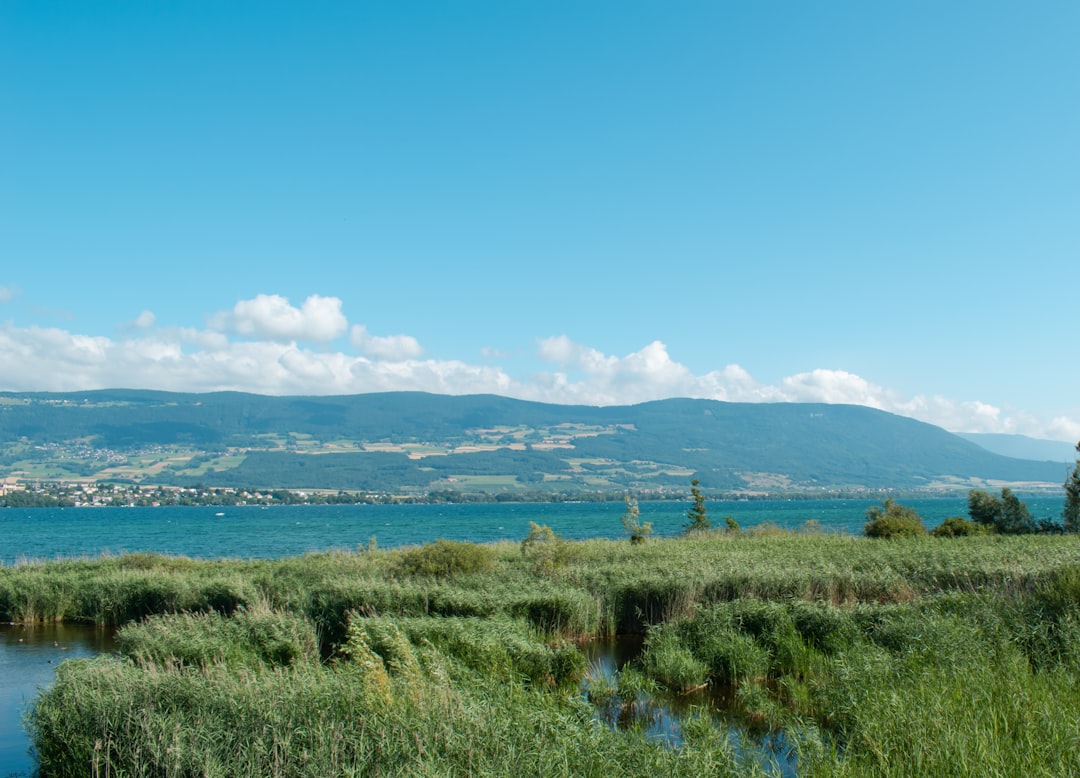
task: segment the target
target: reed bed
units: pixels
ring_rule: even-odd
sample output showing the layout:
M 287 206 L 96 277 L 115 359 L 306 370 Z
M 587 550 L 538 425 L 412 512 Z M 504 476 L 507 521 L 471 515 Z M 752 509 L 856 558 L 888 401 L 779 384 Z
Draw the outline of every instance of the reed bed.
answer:
M 681 691 L 711 685 L 734 688 L 740 724 L 752 730 L 786 732 L 803 775 L 1058 775 L 1080 773 L 1080 541 L 1074 536 L 924 538 L 884 541 L 822 534 L 718 533 L 649 542 L 567 541 L 539 532 L 526 544 L 435 544 L 409 549 L 338 552 L 271 561 L 197 561 L 144 554 L 0 567 L 0 619 L 7 621 L 80 621 L 119 628 L 120 655 L 63 663 L 55 684 L 36 701 L 28 722 L 44 776 L 353 775 L 747 775 L 768 766 L 713 713 L 685 717 L 675 747 L 653 741 L 641 727 L 614 728 L 605 723 L 580 687 L 587 668 L 577 640 L 628 633 L 645 634 L 643 654 L 620 677 L 585 683 L 604 705 L 618 704 L 623 689 Z

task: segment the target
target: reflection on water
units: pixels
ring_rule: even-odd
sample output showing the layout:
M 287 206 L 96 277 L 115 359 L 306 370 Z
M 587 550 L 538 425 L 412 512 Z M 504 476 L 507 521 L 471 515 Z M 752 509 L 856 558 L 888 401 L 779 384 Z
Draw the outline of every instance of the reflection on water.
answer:
M 644 647 L 644 636 L 631 635 L 588 641 L 581 646 L 590 667 L 582 688 L 595 707 L 599 718 L 611 726 L 621 728 L 642 727 L 647 738 L 675 747 L 682 742 L 682 724 L 689 716 L 708 715 L 715 726 L 726 728 L 737 751 L 758 757 L 766 771 L 784 778 L 797 776 L 797 754 L 783 732 L 748 728 L 736 705 L 735 688 L 710 686 L 687 693 L 673 693 L 660 690 L 632 669 L 634 661 L 639 658 Z
M 21 723 L 29 704 L 39 689 L 51 682 L 57 665 L 64 659 L 86 657 L 114 650 L 113 631 L 67 624 L 52 624 L 31 626 L 0 624 L 0 777 L 30 776 L 34 767 L 34 761 L 29 751 L 30 743 Z

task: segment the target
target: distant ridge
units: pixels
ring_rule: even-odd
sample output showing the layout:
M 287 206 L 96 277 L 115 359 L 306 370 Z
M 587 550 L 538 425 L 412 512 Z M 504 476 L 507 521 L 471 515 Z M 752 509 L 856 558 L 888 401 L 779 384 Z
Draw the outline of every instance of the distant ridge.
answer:
M 489 395 L 449 396 L 409 392 L 320 397 L 275 397 L 232 392 L 198 394 L 119 389 L 68 393 L 0 393 L 0 475 L 9 478 L 130 480 L 146 483 L 417 492 L 488 492 L 683 489 L 692 477 L 711 490 L 769 491 L 961 488 L 998 483 L 1059 486 L 1064 476 L 1060 464 L 1005 457 L 935 426 L 861 406 L 814 404 L 741 404 L 708 400 L 670 399 L 625 406 L 598 407 L 545 404 Z
M 1033 438 L 1021 435 L 989 433 L 955 433 L 960 437 L 973 442 L 991 452 L 1010 457 L 1039 461 L 1073 463 L 1077 457 L 1074 443 L 1070 443 Z

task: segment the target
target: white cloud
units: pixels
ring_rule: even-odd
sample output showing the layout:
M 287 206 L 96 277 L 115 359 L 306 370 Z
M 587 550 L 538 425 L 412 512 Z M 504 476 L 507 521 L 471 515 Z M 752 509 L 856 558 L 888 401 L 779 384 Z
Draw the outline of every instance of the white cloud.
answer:
M 210 329 L 226 332 L 232 332 L 257 339 L 266 339 L 281 342 L 301 341 L 314 342 L 329 342 L 345 334 L 348 325 L 346 318 L 341 312 L 342 302 L 339 298 L 310 295 L 298 309 L 282 296 L 261 294 L 252 299 L 238 301 L 231 311 L 218 313 L 209 318 Z
M 17 295 L 17 291 L 11 287 L 3 285 L 0 285 L 0 302 L 9 302 Z
M 372 357 L 394 361 L 399 361 L 417 358 L 423 354 L 423 349 L 415 338 L 406 335 L 378 336 L 371 335 L 363 325 L 354 325 L 351 330 L 350 337 L 350 342 L 365 354 Z
M 552 402 L 566 402 L 554 398 L 561 395 L 576 403 L 602 405 L 632 403 L 674 396 L 690 396 L 686 393 L 694 386 L 694 378 L 687 368 L 671 360 L 665 345 L 661 341 L 656 341 L 622 358 L 606 355 L 595 349 L 575 343 L 564 335 L 539 340 L 538 353 L 542 359 L 567 370 L 583 374 L 585 379 L 574 382 L 564 371 L 536 377 L 541 396 Z
M 153 327 L 156 323 L 156 317 L 154 313 L 148 310 L 144 310 L 133 320 L 132 325 L 136 328 L 142 330 L 147 330 Z
M 1046 428 L 1047 432 L 1046 437 L 1049 439 L 1062 440 L 1066 440 L 1070 442 L 1076 442 L 1080 441 L 1080 421 L 1071 420 L 1065 417 L 1054 417 Z
M 786 400 L 794 402 L 808 402 L 863 405 L 884 410 L 886 403 L 886 393 L 881 387 L 874 385 L 858 376 L 841 370 L 817 369 L 810 372 L 797 374 L 783 379 L 780 388 Z
M 353 326 L 350 339 L 363 355 L 298 346 L 298 340 L 323 340 L 343 331 L 339 299 L 312 297 L 298 310 L 281 298 L 262 296 L 239 303 L 227 316 L 229 329 L 153 329 L 154 315 L 146 311 L 134 322 L 141 327 L 122 339 L 83 335 L 60 329 L 0 324 L 0 391 L 60 391 L 123 387 L 199 392 L 232 390 L 274 395 L 301 394 L 318 395 L 410 390 L 449 394 L 488 393 L 546 402 L 597 405 L 628 404 L 671 397 L 691 397 L 737 402 L 812 402 L 857 404 L 907 416 L 959 432 L 1005 432 L 1074 442 L 1080 438 L 1080 422 L 1061 415 L 1047 421 L 1024 411 L 997 407 L 978 400 L 960 401 L 934 395 L 906 397 L 844 370 L 819 369 L 786 377 L 775 384 L 761 384 L 736 363 L 699 375 L 672 359 L 665 345 L 658 340 L 621 358 L 575 342 L 564 335 L 538 340 L 536 352 L 548 367 L 526 378 L 516 378 L 498 367 L 453 360 L 423 359 L 418 340 L 408 335 L 372 336 L 363 326 Z M 229 331 L 253 337 L 236 341 L 227 335 Z

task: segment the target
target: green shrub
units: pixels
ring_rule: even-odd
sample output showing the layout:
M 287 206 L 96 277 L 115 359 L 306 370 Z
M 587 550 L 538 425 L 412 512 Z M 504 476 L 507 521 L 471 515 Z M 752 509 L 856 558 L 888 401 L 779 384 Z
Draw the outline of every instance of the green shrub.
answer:
M 562 569 L 577 558 L 577 551 L 575 545 L 565 540 L 546 525 L 540 525 L 530 521 L 530 534 L 521 542 L 521 552 L 523 557 L 528 560 L 534 573 L 541 575 L 551 575 L 558 570 Z
M 462 574 L 471 574 L 487 572 L 494 568 L 495 552 L 489 547 L 467 542 L 439 539 L 433 543 L 403 551 L 398 559 L 395 571 L 400 575 L 441 578 Z
M 979 535 L 987 533 L 988 529 L 984 526 L 960 517 L 949 517 L 930 533 L 933 537 L 961 537 Z
M 867 522 L 864 528 L 864 533 L 867 537 L 876 538 L 887 538 L 914 537 L 926 534 L 926 529 L 919 514 L 913 509 L 896 503 L 892 498 L 887 498 L 881 506 L 872 506 L 866 511 Z
M 899 517 L 882 517 L 866 524 L 863 531 L 867 537 L 888 539 L 889 538 L 916 537 L 926 534 L 926 529 L 921 520 Z

